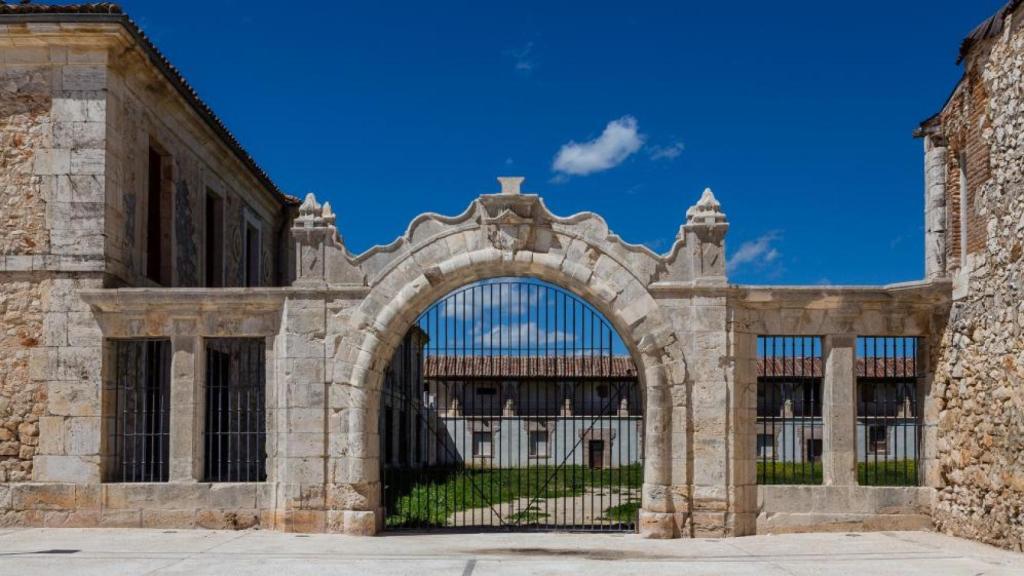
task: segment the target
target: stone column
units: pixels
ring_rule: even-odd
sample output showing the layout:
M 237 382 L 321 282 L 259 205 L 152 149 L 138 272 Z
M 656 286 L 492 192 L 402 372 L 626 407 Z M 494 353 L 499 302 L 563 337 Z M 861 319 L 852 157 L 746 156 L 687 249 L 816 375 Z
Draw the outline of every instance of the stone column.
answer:
M 925 141 L 925 271 L 927 279 L 941 278 L 947 276 L 946 265 L 946 168 L 947 148 L 936 136 L 927 136 Z
M 757 495 L 756 448 L 757 387 L 757 335 L 734 329 L 732 337 L 734 361 L 733 383 L 730 402 L 731 432 L 730 436 L 732 457 L 730 470 L 731 500 L 730 504 L 731 514 L 728 527 L 733 536 L 756 534 Z
M 673 538 L 676 534 L 674 510 L 671 492 L 672 472 L 672 404 L 666 372 L 663 366 L 654 366 L 645 370 L 646 397 L 644 450 L 645 454 L 642 499 L 642 509 L 639 514 L 639 534 L 646 538 Z M 649 358 L 652 362 L 657 359 Z
M 202 479 L 202 411 L 197 409 L 197 398 L 200 387 L 196 376 L 201 373 L 197 370 L 197 338 L 191 334 L 186 336 L 174 336 L 171 341 L 170 427 L 170 449 L 169 478 L 171 482 L 194 482 Z
M 823 484 L 837 486 L 856 485 L 856 338 L 854 334 L 827 335 L 823 340 L 824 375 L 823 388 Z
M 302 532 L 323 532 L 326 528 L 325 499 L 326 467 L 326 397 L 324 340 L 326 319 L 325 300 L 316 298 L 289 298 L 285 303 L 281 332 L 278 342 L 280 351 L 275 363 L 280 367 L 276 381 L 276 466 L 278 485 L 278 526 L 287 531 Z

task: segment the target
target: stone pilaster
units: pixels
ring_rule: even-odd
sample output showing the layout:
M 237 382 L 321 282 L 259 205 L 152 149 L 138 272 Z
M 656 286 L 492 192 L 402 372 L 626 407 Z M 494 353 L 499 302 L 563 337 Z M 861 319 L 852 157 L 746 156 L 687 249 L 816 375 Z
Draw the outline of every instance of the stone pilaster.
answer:
M 326 322 L 325 300 L 293 298 L 285 302 L 282 331 L 278 338 L 279 354 L 275 363 L 279 367 L 274 415 L 277 431 L 275 460 L 278 485 L 278 526 L 288 531 L 303 532 L 323 532 L 326 528 L 325 500 L 326 468 L 326 387 L 324 342 Z
M 947 275 L 946 262 L 947 252 L 946 223 L 946 169 L 947 149 L 942 141 L 933 136 L 925 137 L 925 273 L 927 279 L 943 278 Z
M 856 334 L 837 334 L 826 336 L 823 340 L 824 375 L 823 388 L 823 480 L 825 485 L 847 486 L 857 484 L 856 473 Z
M 198 400 L 201 387 L 196 377 L 202 373 L 197 370 L 197 338 L 193 336 L 174 336 L 171 341 L 171 372 L 170 395 L 171 399 L 170 414 L 170 448 L 169 477 L 171 482 L 192 482 L 202 479 L 202 455 L 203 419 Z

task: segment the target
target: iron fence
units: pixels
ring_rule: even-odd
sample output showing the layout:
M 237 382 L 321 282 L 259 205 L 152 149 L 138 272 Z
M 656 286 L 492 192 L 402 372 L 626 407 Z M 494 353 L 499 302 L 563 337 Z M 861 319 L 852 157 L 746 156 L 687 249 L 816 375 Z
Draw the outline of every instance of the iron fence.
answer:
M 171 349 L 169 340 L 116 340 L 111 342 L 114 361 L 113 378 L 108 382 L 112 389 L 108 391 L 113 401 L 109 443 L 112 449 L 113 463 L 108 473 L 108 480 L 114 482 L 166 482 L 169 478 L 170 363 Z
M 757 478 L 759 484 L 820 484 L 822 480 L 822 414 L 821 409 L 822 377 L 821 338 L 805 336 L 758 336 L 757 429 L 756 440 Z
M 204 480 L 211 482 L 254 482 L 266 480 L 265 343 L 263 338 L 215 338 L 206 340 L 206 398 Z
M 918 398 L 918 368 L 919 340 L 915 337 L 870 336 L 857 338 L 857 442 L 858 482 L 862 485 L 917 485 L 919 480 L 919 451 L 921 434 Z
M 643 448 L 643 415 L 636 368 L 608 321 L 589 305 L 555 286 L 533 280 L 498 279 L 476 283 L 451 293 L 426 310 L 403 340 L 385 373 L 380 420 L 383 493 L 387 529 L 436 529 L 440 528 L 513 529 L 631 530 L 635 527 L 641 499 Z

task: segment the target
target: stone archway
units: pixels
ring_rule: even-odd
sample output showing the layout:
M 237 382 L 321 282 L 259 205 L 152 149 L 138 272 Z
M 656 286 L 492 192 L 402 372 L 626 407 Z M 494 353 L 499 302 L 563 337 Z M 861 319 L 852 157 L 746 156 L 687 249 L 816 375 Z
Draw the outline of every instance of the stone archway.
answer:
M 686 413 L 690 389 L 679 319 L 668 314 L 651 288 L 686 282 L 725 285 L 722 242 L 727 225 L 710 191 L 688 213 L 688 219 L 669 255 L 659 256 L 645 247 L 627 244 L 611 233 L 602 217 L 587 212 L 564 218 L 551 215 L 539 197 L 519 193 L 520 178 L 501 178 L 502 193 L 479 196 L 464 213 L 451 218 L 427 213 L 415 219 L 400 239 L 357 256 L 349 255 L 335 229 L 330 205 L 320 207 L 311 196 L 303 204 L 295 227 L 299 276 L 294 286 L 327 291 L 331 295 L 326 303 L 324 329 L 327 363 L 325 495 L 328 528 L 349 533 L 376 533 L 381 525 L 377 424 L 383 370 L 403 335 L 421 311 L 446 293 L 469 282 L 499 276 L 530 276 L 556 285 L 586 300 L 609 319 L 637 363 L 644 397 L 646 446 L 640 532 L 649 537 L 674 537 L 691 525 L 689 459 L 679 456 L 692 453 Z

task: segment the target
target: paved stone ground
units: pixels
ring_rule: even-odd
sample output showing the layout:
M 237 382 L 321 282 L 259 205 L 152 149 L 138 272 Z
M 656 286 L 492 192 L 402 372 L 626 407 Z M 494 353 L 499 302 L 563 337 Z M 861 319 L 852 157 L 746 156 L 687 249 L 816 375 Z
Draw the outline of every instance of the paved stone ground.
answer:
M 651 541 L 628 535 L 554 534 L 410 535 L 358 538 L 333 535 L 301 535 L 264 531 L 189 531 L 90 529 L 13 529 L 0 531 L 0 574 L 5 575 L 184 575 L 384 574 L 446 575 L 535 574 L 749 575 L 770 576 L 779 575 L 868 574 L 872 576 L 959 575 L 981 576 L 1024 574 L 1024 555 L 1004 551 L 968 541 L 926 532 L 760 536 L 734 539 Z

